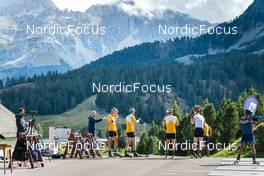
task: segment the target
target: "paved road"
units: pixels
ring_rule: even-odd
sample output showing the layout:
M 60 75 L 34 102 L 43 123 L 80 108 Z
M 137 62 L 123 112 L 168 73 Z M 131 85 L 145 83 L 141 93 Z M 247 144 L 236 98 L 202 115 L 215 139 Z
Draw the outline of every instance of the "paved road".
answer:
M 169 159 L 165 160 L 158 156 L 150 156 L 149 158 L 127 159 L 112 159 L 90 160 L 80 160 L 76 159 L 60 160 L 52 160 L 51 162 L 45 161 L 45 167 L 43 168 L 28 169 L 24 168 L 15 168 L 13 172 L 12 176 L 85 176 L 89 175 L 96 176 L 100 176 L 113 175 L 117 176 L 121 175 L 128 176 L 150 176 L 170 175 L 189 176 L 206 176 L 216 168 L 221 163 L 221 159 L 210 158 L 196 159 L 192 159 L 181 157 L 174 158 L 173 160 Z M 0 168 L 0 176 L 4 171 Z M 11 175 L 8 170 L 7 175 Z
M 264 176 L 264 167 L 263 162 L 264 164 L 264 159 L 258 159 L 259 162 L 260 160 L 260 165 L 253 165 L 252 163 L 252 159 L 250 158 L 241 159 L 241 162 L 237 165 L 233 165 L 233 163 L 235 159 L 228 158 L 223 160 L 222 159 L 220 166 L 219 166 L 213 171 L 208 175 L 211 176 L 253 176 L 251 175 L 258 176 Z

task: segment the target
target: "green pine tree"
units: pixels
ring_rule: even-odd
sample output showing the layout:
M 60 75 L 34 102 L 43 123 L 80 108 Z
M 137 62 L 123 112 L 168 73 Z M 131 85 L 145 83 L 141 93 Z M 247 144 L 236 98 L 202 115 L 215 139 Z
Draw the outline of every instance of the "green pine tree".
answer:
M 148 136 L 146 131 L 143 131 L 140 137 L 140 141 L 137 148 L 139 153 L 142 154 L 147 154 L 148 150 Z

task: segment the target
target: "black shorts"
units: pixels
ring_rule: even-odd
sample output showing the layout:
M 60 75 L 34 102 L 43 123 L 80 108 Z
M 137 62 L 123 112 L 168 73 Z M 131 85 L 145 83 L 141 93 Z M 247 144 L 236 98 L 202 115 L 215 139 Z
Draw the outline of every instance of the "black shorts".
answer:
M 172 139 L 170 140 L 176 139 L 176 133 L 166 133 L 166 139 Z
M 202 138 L 204 134 L 204 132 L 202 128 L 195 128 L 194 137 Z
M 128 132 L 127 135 L 128 138 L 134 138 L 135 136 L 134 132 Z
M 115 131 L 108 131 L 108 137 L 113 137 L 117 136 L 117 132 Z

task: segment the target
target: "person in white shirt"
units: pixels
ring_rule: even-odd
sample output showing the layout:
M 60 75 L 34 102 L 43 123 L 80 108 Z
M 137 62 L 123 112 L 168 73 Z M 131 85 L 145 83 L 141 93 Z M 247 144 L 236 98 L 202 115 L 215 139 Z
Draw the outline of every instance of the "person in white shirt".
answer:
M 204 118 L 200 113 L 201 113 L 201 108 L 199 106 L 195 106 L 193 110 L 193 117 L 191 119 L 191 124 L 195 126 L 195 129 L 193 143 L 193 155 L 195 158 L 199 157 L 201 158 L 202 145 L 204 132 L 205 119 Z M 199 145 L 199 149 L 198 147 Z

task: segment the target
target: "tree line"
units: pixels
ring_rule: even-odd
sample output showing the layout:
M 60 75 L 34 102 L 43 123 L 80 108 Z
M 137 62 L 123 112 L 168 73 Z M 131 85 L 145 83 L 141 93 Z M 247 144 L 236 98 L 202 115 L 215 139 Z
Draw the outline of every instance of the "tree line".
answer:
M 227 144 L 232 143 L 242 136 L 239 127 L 239 120 L 243 113 L 243 103 L 246 98 L 251 95 L 256 96 L 259 102 L 259 107 L 255 115 L 264 115 L 264 97 L 253 89 L 248 90 L 243 92 L 236 101 L 233 101 L 229 98 L 222 98 L 220 105 L 216 109 L 212 102 L 211 104 L 206 98 L 201 105 L 202 110 L 202 114 L 205 118 L 207 124 L 211 126 L 213 130 L 213 134 L 210 139 L 210 142 L 215 143 Z M 158 141 L 164 143 L 165 139 L 165 133 L 161 125 L 162 118 L 160 118 L 159 122 L 152 122 L 151 127 L 142 131 L 141 134 L 138 149 L 141 154 L 161 154 L 165 151 L 159 149 L 159 145 Z M 178 117 L 180 121 L 180 125 L 177 129 L 177 143 L 183 143 L 186 141 L 192 142 L 194 129 L 190 122 L 190 113 L 183 113 L 180 108 L 176 101 L 172 105 L 174 115 Z M 255 132 L 257 144 L 257 152 L 264 152 L 264 142 L 263 138 L 264 124 L 262 123 Z M 177 153 L 179 155 L 187 155 L 191 154 L 191 150 L 184 151 L 178 150 Z
M 94 67 L 90 65 L 81 68 L 64 74 L 60 74 L 55 72 L 50 72 L 46 75 L 30 77 L 21 77 L 18 79 L 13 78 L 7 80 L 5 85 L 1 84 L 0 93 L 0 98 L 3 104 L 15 113 L 19 107 L 23 106 L 30 110 L 38 110 L 38 113 L 42 115 L 62 113 L 74 107 L 89 97 L 95 94 L 92 89 L 92 83 L 115 84 L 122 82 L 129 84 L 136 82 L 148 85 L 152 84 L 161 85 L 172 85 L 172 93 L 144 93 L 140 92 L 132 93 L 98 93 L 96 101 L 97 106 L 107 111 L 114 107 L 118 107 L 122 115 L 126 115 L 128 106 L 132 106 L 138 109 L 138 113 L 142 114 L 143 120 L 149 123 L 156 120 L 155 118 L 161 115 L 169 104 L 171 104 L 173 99 L 177 99 L 181 105 L 188 107 L 201 103 L 206 98 L 216 106 L 220 105 L 222 97 L 227 97 L 233 100 L 237 98 L 241 92 L 252 87 L 263 94 L 264 86 L 264 71 L 263 67 L 264 63 L 263 55 L 250 55 L 240 56 L 232 55 L 230 56 L 226 55 L 219 58 L 209 58 L 206 60 L 199 60 L 193 64 L 187 65 L 176 63 L 169 63 L 157 64 L 146 66 L 135 65 L 127 66 L 106 66 Z

